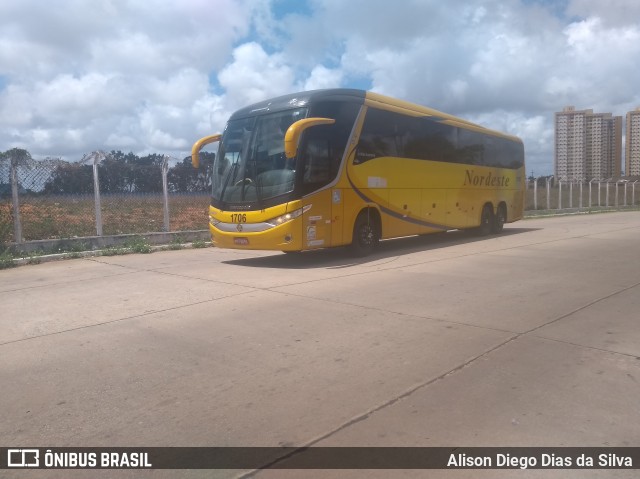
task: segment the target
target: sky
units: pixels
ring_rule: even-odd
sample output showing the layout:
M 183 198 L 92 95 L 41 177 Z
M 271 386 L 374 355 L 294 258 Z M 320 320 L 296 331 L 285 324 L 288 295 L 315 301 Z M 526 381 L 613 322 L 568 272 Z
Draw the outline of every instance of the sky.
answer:
M 94 150 L 120 150 L 137 154 L 160 153 L 183 159 L 197 138 L 222 131 L 229 115 L 239 108 L 270 97 L 311 89 L 340 87 L 370 90 L 431 107 L 522 138 L 525 144 L 528 174 L 539 176 L 553 173 L 554 113 L 568 105 L 622 116 L 640 106 L 640 0 L 627 0 L 347 0 L 1 0 L 0 5 L 0 152 L 16 147 L 27 149 L 35 158 L 58 157 L 73 161 Z

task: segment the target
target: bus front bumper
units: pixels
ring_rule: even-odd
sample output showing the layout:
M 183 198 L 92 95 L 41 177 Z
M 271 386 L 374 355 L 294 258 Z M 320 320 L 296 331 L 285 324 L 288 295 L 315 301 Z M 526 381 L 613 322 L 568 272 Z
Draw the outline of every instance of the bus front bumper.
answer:
M 267 230 L 258 232 L 252 231 L 251 224 L 244 224 L 234 225 L 226 224 L 221 228 L 210 223 L 209 228 L 211 235 L 213 245 L 222 248 L 250 250 L 300 251 L 303 247 L 302 234 L 302 221 L 298 218 L 285 224 L 271 228 Z M 236 231 L 229 231 L 229 226 L 233 226 Z

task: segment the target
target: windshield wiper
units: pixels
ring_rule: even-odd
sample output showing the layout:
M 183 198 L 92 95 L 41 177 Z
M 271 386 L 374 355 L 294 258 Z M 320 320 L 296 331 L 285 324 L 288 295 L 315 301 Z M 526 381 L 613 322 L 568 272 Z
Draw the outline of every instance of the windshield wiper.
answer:
M 254 158 L 251 162 L 253 165 L 252 171 L 253 170 L 254 185 L 256 192 L 257 203 L 260 209 L 262 209 L 262 182 L 258 180 L 257 162 Z
M 238 156 L 237 161 L 234 162 L 227 176 L 220 195 L 220 198 L 222 201 L 225 197 L 225 193 L 230 181 L 232 177 L 234 178 L 237 172 L 238 166 L 240 162 L 240 156 Z

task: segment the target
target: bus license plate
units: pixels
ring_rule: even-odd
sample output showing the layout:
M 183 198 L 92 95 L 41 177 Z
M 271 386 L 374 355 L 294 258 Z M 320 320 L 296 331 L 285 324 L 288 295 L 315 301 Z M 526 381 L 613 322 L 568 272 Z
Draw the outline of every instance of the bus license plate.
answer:
M 249 245 L 249 241 L 248 238 L 242 237 L 235 237 L 234 240 L 234 244 L 236 245 L 240 245 L 245 246 Z

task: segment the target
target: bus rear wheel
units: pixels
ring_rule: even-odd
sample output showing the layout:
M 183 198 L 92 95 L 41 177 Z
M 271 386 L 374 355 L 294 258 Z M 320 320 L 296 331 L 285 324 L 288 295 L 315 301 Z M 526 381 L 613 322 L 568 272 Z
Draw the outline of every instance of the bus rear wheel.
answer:
M 481 215 L 481 219 L 480 226 L 476 229 L 478 236 L 484 236 L 488 235 L 492 232 L 494 227 L 495 219 L 492 206 L 489 204 L 485 204 L 482 211 Z
M 350 246 L 350 250 L 353 255 L 359 257 L 364 257 L 374 252 L 378 245 L 380 237 L 379 229 L 376 215 L 367 210 L 360 213 L 355 221 L 352 242 Z
M 496 234 L 503 232 L 504 225 L 506 222 L 507 215 L 506 212 L 506 208 L 504 204 L 500 204 L 497 209 L 497 211 L 493 223 L 492 232 Z

